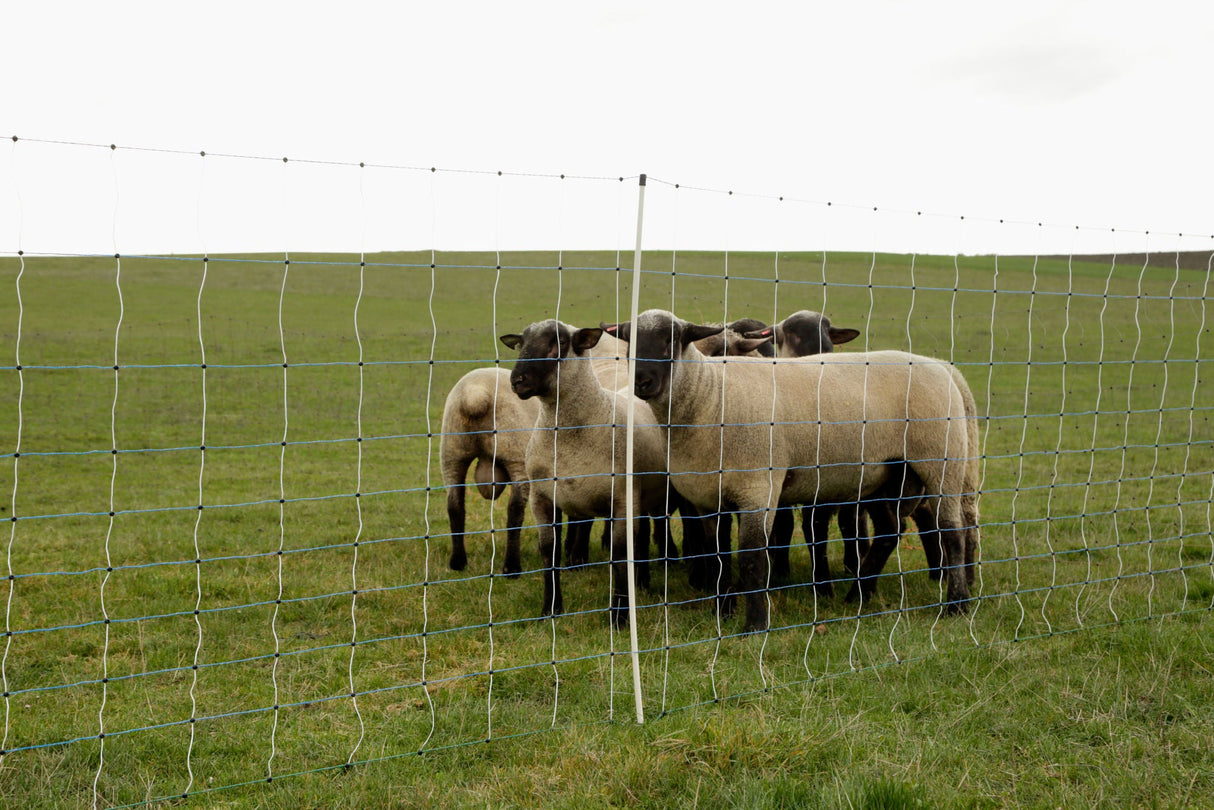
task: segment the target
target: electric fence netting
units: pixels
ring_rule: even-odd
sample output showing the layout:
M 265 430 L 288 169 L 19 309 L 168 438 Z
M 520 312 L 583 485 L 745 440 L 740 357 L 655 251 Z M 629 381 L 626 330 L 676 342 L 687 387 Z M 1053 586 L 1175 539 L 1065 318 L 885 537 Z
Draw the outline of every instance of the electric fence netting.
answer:
M 954 652 L 1208 610 L 1214 605 L 1214 459 L 1209 348 L 1211 236 L 941 214 L 691 186 L 661 178 L 549 175 L 249 156 L 12 138 L 0 173 L 0 371 L 0 516 L 5 522 L 2 767 L 11 785 L 34 785 L 48 769 L 69 774 L 61 794 L 93 807 L 138 805 L 535 734 L 560 726 L 657 721 L 673 712 Z M 755 351 L 829 352 L 829 359 L 677 357 L 684 327 L 743 320 Z M 520 400 L 508 376 L 520 355 L 500 339 L 552 318 L 572 327 L 527 366 L 551 360 L 552 390 Z M 645 430 L 676 475 L 655 509 L 642 503 Z M 838 343 L 799 349 L 791 316 L 805 309 L 829 317 Z M 674 313 L 657 366 L 642 337 L 644 309 Z M 666 368 L 670 401 L 610 394 L 641 389 L 642 368 Z M 701 370 L 719 382 L 692 420 L 682 399 Z M 527 505 L 539 499 L 558 509 L 544 522 Z M 606 415 L 580 421 L 595 400 Z

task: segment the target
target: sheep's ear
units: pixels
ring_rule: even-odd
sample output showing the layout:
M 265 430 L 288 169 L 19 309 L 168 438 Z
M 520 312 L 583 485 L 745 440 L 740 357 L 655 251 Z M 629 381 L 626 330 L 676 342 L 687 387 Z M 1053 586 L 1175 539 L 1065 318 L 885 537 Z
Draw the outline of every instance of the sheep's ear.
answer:
M 681 331 L 681 340 L 683 345 L 686 346 L 699 340 L 719 334 L 726 328 L 722 325 L 714 326 L 708 325 L 686 324 Z
M 512 349 L 517 350 L 523 345 L 523 336 L 516 334 L 506 334 L 500 336 L 500 339 L 503 344 Z
M 757 350 L 759 347 L 772 341 L 773 337 L 770 333 L 765 337 L 751 337 L 748 335 L 756 333 L 749 333 L 745 336 L 729 341 L 728 346 L 731 354 L 745 355 Z
M 849 342 L 857 338 L 860 334 L 859 330 L 854 329 L 830 327 L 828 330 L 829 337 L 833 345 L 838 345 Z
M 595 328 L 582 328 L 575 331 L 572 336 L 571 343 L 572 349 L 579 355 L 595 347 L 599 342 L 605 330 L 602 328 Z
M 608 324 L 600 322 L 600 327 L 602 331 L 617 338 L 622 341 L 626 342 L 630 342 L 630 322 L 623 322 L 615 324 Z

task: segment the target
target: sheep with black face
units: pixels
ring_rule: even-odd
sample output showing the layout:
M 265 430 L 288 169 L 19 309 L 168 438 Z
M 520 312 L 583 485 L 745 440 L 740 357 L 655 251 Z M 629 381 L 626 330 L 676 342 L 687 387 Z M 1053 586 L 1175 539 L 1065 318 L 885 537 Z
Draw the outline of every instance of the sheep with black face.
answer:
M 830 515 L 836 511 L 845 543 L 845 567 L 854 574 L 858 570 L 858 561 L 868 550 L 867 512 L 879 508 L 895 514 L 900 534 L 905 532 L 905 519 L 908 515 L 915 520 L 923 545 L 931 580 L 943 578 L 943 553 L 933 511 L 928 504 L 921 502 L 922 486 L 911 471 L 903 470 L 902 485 L 890 494 L 889 498 L 866 509 L 857 504 L 832 507 L 806 507 L 803 515 L 807 541 L 812 547 L 825 541 Z M 831 352 L 834 346 L 854 340 L 860 333 L 856 330 L 833 327 L 826 315 L 802 309 L 769 328 L 746 332 L 747 338 L 773 337 L 779 357 L 793 358 Z M 977 516 L 981 482 L 980 463 L 975 453 L 968 467 L 965 497 L 967 519 L 965 549 L 966 576 L 972 584 L 979 534 Z M 950 363 L 946 364 L 965 402 L 966 422 L 970 445 L 976 448 L 979 440 L 976 404 L 971 390 L 961 372 Z M 815 578 L 819 573 L 829 581 L 829 566 L 823 553 L 815 555 Z M 893 546 L 895 538 L 882 538 L 882 546 Z M 777 536 L 784 530 L 782 526 L 777 528 Z
M 594 372 L 592 351 L 604 331 L 599 328 L 577 328 L 552 319 L 529 325 L 522 334 L 501 335 L 502 342 L 519 353 L 510 377 L 512 389 L 522 400 L 538 399 L 541 410 L 526 452 L 526 475 L 530 482 L 530 505 L 539 530 L 539 550 L 545 565 L 542 615 L 555 615 L 564 612 L 559 573 L 560 541 L 555 529 L 559 514 L 582 519 L 605 517 L 613 521 L 612 550 L 615 586 L 612 602 L 612 620 L 618 628 L 627 623 L 626 528 L 626 420 L 630 394 L 604 389 Z M 648 586 L 648 572 L 649 518 L 661 523 L 668 509 L 664 438 L 648 405 L 634 399 L 633 504 L 635 548 L 638 560 L 637 577 L 642 586 Z
M 648 401 L 669 429 L 669 473 L 675 489 L 696 506 L 713 512 L 721 506 L 740 513 L 739 590 L 746 596 L 745 630 L 754 632 L 768 626 L 766 546 L 777 506 L 809 503 L 839 503 L 885 494 L 891 478 L 906 465 L 918 478 L 935 510 L 947 559 L 963 560 L 965 471 L 972 454 L 963 398 L 945 364 L 935 359 L 894 351 L 817 356 L 800 360 L 729 358 L 719 361 L 706 359 L 692 344 L 715 329 L 688 323 L 663 310 L 648 310 L 633 323 L 617 324 L 617 336 L 637 343 L 636 396 Z M 970 598 L 966 574 L 959 565 L 948 570 L 947 611 L 966 611 Z M 885 560 L 869 554 L 860 566 L 860 591 L 870 591 Z M 897 526 L 877 529 L 895 537 Z

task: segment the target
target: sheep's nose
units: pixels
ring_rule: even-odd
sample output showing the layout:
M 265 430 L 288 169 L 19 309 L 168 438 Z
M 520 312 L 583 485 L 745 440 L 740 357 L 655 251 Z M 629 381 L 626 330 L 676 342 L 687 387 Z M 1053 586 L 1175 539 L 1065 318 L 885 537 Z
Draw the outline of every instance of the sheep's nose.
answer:
M 530 387 L 530 375 L 523 371 L 516 369 L 510 374 L 510 382 L 512 390 L 517 394 L 524 397 L 529 391 Z
M 634 389 L 636 396 L 642 399 L 650 399 L 658 393 L 658 382 L 654 375 L 637 373 Z

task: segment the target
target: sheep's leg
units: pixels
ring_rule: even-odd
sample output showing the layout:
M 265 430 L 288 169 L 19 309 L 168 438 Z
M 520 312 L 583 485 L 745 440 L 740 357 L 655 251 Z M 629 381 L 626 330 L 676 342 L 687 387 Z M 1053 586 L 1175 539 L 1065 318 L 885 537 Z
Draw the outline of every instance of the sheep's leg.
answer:
M 769 573 L 766 543 L 774 516 L 771 511 L 756 510 L 739 513 L 739 541 L 738 586 L 745 599 L 745 619 L 743 633 L 760 632 L 767 629 L 769 623 L 767 582 Z
M 636 533 L 634 539 L 636 559 L 637 584 L 647 591 L 651 590 L 650 565 L 650 556 L 651 526 L 654 531 L 658 530 L 658 519 L 651 520 L 641 517 L 636 523 Z
M 611 621 L 618 630 L 627 627 L 629 602 L 628 585 L 628 556 L 626 522 L 624 518 L 618 516 L 612 523 L 612 562 L 614 586 L 611 611 Z M 649 534 L 649 519 L 641 517 L 634 520 L 634 545 L 636 553 L 634 564 L 638 586 L 648 589 L 650 584 L 648 558 Z
M 527 503 L 529 495 L 529 487 L 525 484 L 516 482 L 511 485 L 511 493 L 507 506 L 507 546 L 503 569 L 503 573 L 511 577 L 516 577 L 522 572 L 521 557 L 521 528 L 525 520 Z
M 472 459 L 469 459 L 444 470 L 444 477 L 447 481 L 447 510 L 450 526 L 452 548 L 449 563 L 450 570 L 460 571 L 466 569 L 467 561 L 465 545 L 465 497 L 466 493 L 465 478 Z
M 857 583 L 852 587 L 847 596 L 847 601 L 855 601 L 861 598 L 868 599 L 875 596 L 878 578 L 897 544 L 899 536 L 899 521 L 896 509 L 896 502 L 884 501 L 875 501 L 867 504 L 867 511 L 873 522 L 873 535 L 870 549 L 861 562 Z
M 732 540 L 731 536 L 733 513 L 727 512 L 719 512 L 714 515 L 712 535 L 715 539 L 717 569 L 716 573 L 715 590 L 717 601 L 717 610 L 722 617 L 732 616 L 735 608 L 735 597 L 732 570 Z
M 968 525 L 965 530 L 965 566 L 966 580 L 968 585 L 973 586 L 975 577 L 975 568 L 977 560 L 978 532 L 977 525 Z
M 967 585 L 973 586 L 975 575 L 975 566 L 977 562 L 980 529 L 978 525 L 979 520 L 977 496 L 968 492 L 962 499 L 962 520 L 964 525 L 965 539 L 965 569 Z
M 465 490 L 462 483 L 448 488 L 447 493 L 447 510 L 449 519 L 452 545 L 449 566 L 451 570 L 460 571 L 466 569 L 467 561 L 465 542 Z
M 768 544 L 772 584 L 779 585 L 787 584 L 791 578 L 791 571 L 789 557 L 789 549 L 794 528 L 794 513 L 791 507 L 777 508 L 772 526 L 771 535 L 768 540 Z
M 802 528 L 806 543 L 811 553 L 812 582 L 816 593 L 820 596 L 833 597 L 833 581 L 827 554 L 827 541 L 830 521 L 836 510 L 828 506 L 805 506 L 802 511 Z
M 870 545 L 870 530 L 867 512 L 860 503 L 846 505 L 841 508 L 838 515 L 838 523 L 844 543 L 844 567 L 853 578 L 857 575 L 863 557 L 868 553 Z
M 567 566 L 580 566 L 589 563 L 589 543 L 593 520 L 582 521 L 572 520 L 567 524 L 565 549 Z
M 945 507 L 943 503 L 937 517 L 939 521 L 942 539 L 943 559 L 947 582 L 945 612 L 951 614 L 960 614 L 968 611 L 970 599 L 965 561 L 967 551 L 965 538 L 966 530 L 954 516 L 945 515 Z
M 531 499 L 532 512 L 537 524 L 539 535 L 539 552 L 541 556 L 544 574 L 544 589 L 541 616 L 553 616 L 563 614 L 563 600 L 560 586 L 559 571 L 559 563 L 561 554 L 560 517 L 559 511 L 555 509 L 552 500 L 544 495 L 533 495 Z
M 923 503 L 914 510 L 912 514 L 924 550 L 928 571 L 929 578 L 933 581 L 940 581 L 944 575 L 942 538 L 934 510 L 927 503 Z
M 687 560 L 688 584 L 696 590 L 707 591 L 712 587 L 713 575 L 709 569 L 710 549 L 707 538 L 715 535 L 715 525 L 710 518 L 700 516 L 696 510 L 685 502 L 678 507 L 681 513 L 683 530 L 683 541 L 682 556 Z

